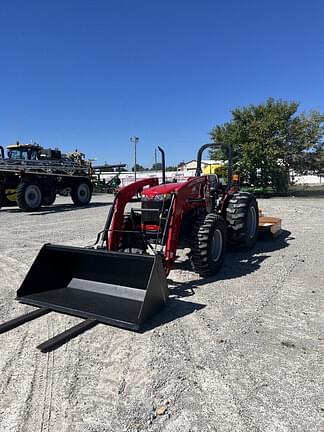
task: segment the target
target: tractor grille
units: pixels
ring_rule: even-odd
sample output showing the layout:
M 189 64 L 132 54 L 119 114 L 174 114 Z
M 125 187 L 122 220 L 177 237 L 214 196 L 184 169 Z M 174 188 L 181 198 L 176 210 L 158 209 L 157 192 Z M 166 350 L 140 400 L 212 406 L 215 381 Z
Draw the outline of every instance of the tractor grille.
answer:
M 156 201 L 154 200 L 142 201 L 142 206 L 141 223 L 147 225 L 160 225 L 160 221 L 162 222 L 162 226 L 164 225 L 165 219 L 167 215 L 169 207 L 171 203 L 171 198 L 166 200 Z M 159 210 L 157 211 L 151 211 L 153 210 Z
M 160 221 L 160 216 L 162 209 L 163 205 L 163 201 L 155 202 L 157 201 L 149 200 L 151 201 L 146 201 L 142 202 L 142 209 L 145 210 L 141 213 L 141 222 L 142 224 L 153 225 L 159 225 Z M 151 210 L 159 210 L 157 211 L 149 211 Z

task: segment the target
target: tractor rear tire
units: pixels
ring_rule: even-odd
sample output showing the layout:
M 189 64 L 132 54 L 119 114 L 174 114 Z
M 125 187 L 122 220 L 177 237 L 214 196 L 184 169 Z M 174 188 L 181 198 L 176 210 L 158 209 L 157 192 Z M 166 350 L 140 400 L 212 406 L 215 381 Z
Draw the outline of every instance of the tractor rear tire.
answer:
M 255 196 L 253 194 L 246 192 L 238 192 L 233 195 L 228 204 L 226 211 L 226 218 L 228 225 L 228 241 L 230 246 L 235 250 L 250 250 L 255 246 L 258 236 L 259 213 L 258 206 Z
M 41 188 L 35 183 L 21 182 L 18 186 L 16 191 L 16 195 L 17 203 L 20 209 L 24 211 L 30 211 L 37 210 L 42 206 L 43 196 Z
M 205 277 L 214 275 L 219 271 L 222 266 L 225 257 L 227 238 L 227 228 L 226 223 L 222 217 L 213 213 L 206 214 L 202 213 L 196 219 L 193 229 L 193 237 L 191 251 L 191 260 L 194 271 L 200 275 Z
M 84 182 L 77 183 L 72 187 L 71 192 L 71 196 L 73 203 L 77 206 L 84 206 L 88 204 L 90 202 L 92 194 L 92 188 L 93 190 L 91 183 L 89 182 L 84 181 Z

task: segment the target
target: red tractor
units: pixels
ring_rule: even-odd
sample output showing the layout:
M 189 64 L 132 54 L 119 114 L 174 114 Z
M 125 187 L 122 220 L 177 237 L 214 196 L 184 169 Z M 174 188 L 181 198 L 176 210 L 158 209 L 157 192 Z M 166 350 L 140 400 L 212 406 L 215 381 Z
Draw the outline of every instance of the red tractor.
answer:
M 165 183 L 164 154 L 163 150 L 159 148 L 162 154 L 163 177 L 162 184 L 158 184 L 158 178 L 151 178 L 137 181 L 121 189 L 117 195 L 108 218 L 102 244 L 106 246 L 109 251 L 120 251 L 128 253 L 159 253 L 163 258 L 163 263 L 167 275 L 172 268 L 177 256 L 177 248 L 191 248 L 190 257 L 194 270 L 202 276 L 209 276 L 217 273 L 223 263 L 227 242 L 235 247 L 247 250 L 252 248 L 257 241 L 259 212 L 256 200 L 252 194 L 238 191 L 238 187 L 232 185 L 232 161 L 231 148 L 227 145 L 228 155 L 228 169 L 227 184 L 222 183 L 217 175 L 207 175 L 201 176 L 201 159 L 203 151 L 209 147 L 219 147 L 219 144 L 206 144 L 199 149 L 197 157 L 197 168 L 195 176 L 182 183 Z M 136 193 L 141 195 L 141 208 L 131 208 L 130 212 L 125 212 L 126 205 Z
M 109 212 L 104 230 L 98 236 L 96 244 L 91 248 L 74 247 L 46 244 L 40 251 L 17 293 L 17 301 L 41 308 L 0 325 L 0 333 L 7 331 L 32 319 L 52 311 L 56 311 L 84 318 L 85 321 L 45 342 L 37 347 L 42 351 L 50 351 L 85 330 L 100 322 L 134 330 L 139 330 L 143 323 L 161 308 L 168 298 L 167 275 L 174 265 L 178 248 L 191 248 L 190 257 L 194 270 L 202 276 L 209 276 L 218 272 L 223 263 L 227 243 L 238 249 L 251 249 L 257 241 L 259 225 L 259 212 L 255 197 L 251 193 L 239 192 L 238 187 L 232 184 L 232 158 L 230 145 L 228 147 L 228 171 L 227 182 L 223 182 L 217 175 L 201 175 L 201 159 L 203 151 L 209 147 L 220 147 L 215 144 L 206 144 L 198 150 L 196 176 L 182 183 L 166 183 L 164 153 L 162 149 L 163 180 L 161 185 L 156 177 L 137 181 L 119 190 Z M 141 206 L 126 211 L 126 205 L 132 202 L 134 197 L 141 195 Z M 265 221 L 265 227 L 279 227 L 280 220 Z

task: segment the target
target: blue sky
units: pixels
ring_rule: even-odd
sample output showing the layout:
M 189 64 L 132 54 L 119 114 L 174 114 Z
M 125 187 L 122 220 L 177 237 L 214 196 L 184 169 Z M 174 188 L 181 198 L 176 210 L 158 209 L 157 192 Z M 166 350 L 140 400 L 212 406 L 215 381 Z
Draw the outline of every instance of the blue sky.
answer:
M 154 147 L 159 145 L 165 148 L 169 165 L 193 158 L 199 145 L 209 141 L 209 133 L 213 126 L 230 119 L 230 110 L 235 107 L 264 101 L 269 97 L 300 101 L 302 111 L 315 108 L 324 111 L 324 7 L 323 1 L 277 0 L 266 1 L 168 0 L 0 0 L 0 144 L 4 146 L 19 139 L 23 142 L 34 140 L 46 146 L 58 147 L 66 151 L 78 148 L 99 162 L 132 162 L 131 134 L 139 136 L 138 161 L 147 167 L 154 162 Z

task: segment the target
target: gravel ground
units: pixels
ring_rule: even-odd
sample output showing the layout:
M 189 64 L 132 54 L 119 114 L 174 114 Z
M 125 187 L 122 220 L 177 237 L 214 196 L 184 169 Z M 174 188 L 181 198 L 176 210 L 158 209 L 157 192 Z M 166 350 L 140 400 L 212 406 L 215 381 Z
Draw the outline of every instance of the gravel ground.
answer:
M 216 278 L 204 280 L 191 271 L 183 259 L 170 274 L 169 281 L 172 293 L 168 306 L 149 325 L 146 332 L 139 334 L 100 324 L 53 352 L 43 355 L 35 346 L 81 320 L 73 317 L 51 313 L 0 336 L 0 432 L 84 432 L 163 431 L 167 432 L 242 431 L 278 432 L 283 431 L 324 431 L 323 369 L 324 199 L 281 199 L 259 200 L 259 205 L 267 214 L 282 217 L 284 230 L 281 237 L 272 241 L 260 241 L 251 253 L 228 253 L 224 267 Z M 23 213 L 14 207 L 0 209 L 1 251 L 0 272 L 0 320 L 5 321 L 33 308 L 14 301 L 15 293 L 43 243 L 49 242 L 83 246 L 91 243 L 103 226 L 111 197 L 95 196 L 89 208 L 75 209 L 67 198 L 59 197 L 55 205 L 33 213 Z

